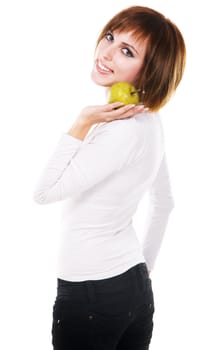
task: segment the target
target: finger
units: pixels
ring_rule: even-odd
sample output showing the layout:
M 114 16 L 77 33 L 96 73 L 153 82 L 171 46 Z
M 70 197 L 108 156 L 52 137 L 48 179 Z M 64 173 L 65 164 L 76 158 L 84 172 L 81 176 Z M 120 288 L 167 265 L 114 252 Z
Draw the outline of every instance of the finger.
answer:
M 136 114 L 140 113 L 144 111 L 144 105 L 136 105 L 138 106 L 132 105 L 127 105 L 121 108 L 117 111 L 113 112 L 112 115 L 115 118 L 122 118 L 132 116 Z
M 133 112 L 136 113 L 143 113 L 148 111 L 149 109 L 143 105 L 139 105 L 135 106 L 135 107 Z
M 144 113 L 148 111 L 148 108 L 143 107 L 145 106 L 140 105 L 138 106 L 136 106 L 130 109 L 124 113 L 115 118 L 116 119 L 120 119 L 131 118 L 139 114 Z
M 118 109 L 123 106 L 125 105 L 121 102 L 113 102 L 115 103 L 110 103 L 103 106 L 103 110 L 106 112 L 107 112 Z
M 112 113 L 109 114 L 112 114 L 113 117 L 117 117 L 124 114 L 130 110 L 132 110 L 135 106 L 135 104 L 129 104 L 125 105 L 120 108 L 112 110 Z
M 123 119 L 131 116 L 136 113 L 133 113 L 132 111 L 134 107 L 134 105 L 129 105 L 122 107 L 117 110 L 113 110 L 109 112 L 104 113 L 105 120 L 107 121 L 111 121 L 121 119 Z
M 110 110 L 105 112 L 104 115 L 106 121 L 110 121 L 115 120 L 128 118 L 132 117 L 137 114 L 145 112 L 149 111 L 148 110 L 145 106 L 140 104 L 135 106 L 134 104 L 129 104 L 115 110 Z

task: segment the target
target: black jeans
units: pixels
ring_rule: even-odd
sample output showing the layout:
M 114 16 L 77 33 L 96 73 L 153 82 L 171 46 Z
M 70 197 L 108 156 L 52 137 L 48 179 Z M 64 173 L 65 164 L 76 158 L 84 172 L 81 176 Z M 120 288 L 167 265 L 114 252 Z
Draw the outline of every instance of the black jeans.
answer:
M 123 273 L 117 276 L 100 280 L 91 280 L 79 282 L 71 282 L 58 279 L 58 283 L 57 294 L 53 309 L 52 342 L 55 350 L 148 350 L 152 335 L 153 327 L 154 301 L 151 280 L 148 274 L 147 268 L 145 263 L 140 263 Z

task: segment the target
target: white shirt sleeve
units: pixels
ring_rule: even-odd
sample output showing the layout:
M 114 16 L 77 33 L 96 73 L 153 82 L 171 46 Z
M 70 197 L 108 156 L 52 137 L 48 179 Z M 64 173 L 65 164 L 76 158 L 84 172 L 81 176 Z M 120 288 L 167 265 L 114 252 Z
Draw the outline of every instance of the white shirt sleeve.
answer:
M 132 130 L 127 123 L 125 128 L 117 121 L 101 126 L 99 133 L 97 130 L 96 136 L 89 141 L 85 142 L 67 134 L 63 134 L 60 139 L 55 151 L 47 163 L 34 192 L 34 199 L 37 204 L 46 204 L 63 200 L 70 197 L 78 197 L 84 192 L 113 174 L 126 164 L 128 158 L 132 158 L 133 153 L 136 148 L 134 144 L 134 135 Z
M 174 207 L 174 201 L 171 190 L 169 174 L 167 164 L 166 154 L 164 154 L 158 173 L 155 179 L 149 192 L 150 199 L 149 212 L 145 224 L 142 246 L 143 248 L 143 252 L 147 265 L 149 272 L 153 269 L 157 255 L 161 246 L 168 222 L 170 212 L 171 212 Z

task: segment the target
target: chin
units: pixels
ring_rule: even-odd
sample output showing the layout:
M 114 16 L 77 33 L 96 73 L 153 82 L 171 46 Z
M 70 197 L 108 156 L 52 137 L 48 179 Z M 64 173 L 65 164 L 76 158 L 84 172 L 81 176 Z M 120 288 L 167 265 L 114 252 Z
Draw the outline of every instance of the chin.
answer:
M 93 70 L 91 73 L 91 80 L 97 85 L 105 87 L 109 87 L 114 83 L 113 79 L 111 82 L 111 79 L 107 79 L 109 78 L 105 76 L 104 77 L 99 75 L 98 73 Z

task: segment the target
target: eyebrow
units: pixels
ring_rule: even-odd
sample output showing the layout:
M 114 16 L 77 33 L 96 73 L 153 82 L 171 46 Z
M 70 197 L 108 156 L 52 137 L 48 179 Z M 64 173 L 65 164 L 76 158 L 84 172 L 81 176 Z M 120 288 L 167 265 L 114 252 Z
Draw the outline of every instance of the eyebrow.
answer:
M 122 42 L 122 44 L 127 46 L 131 48 L 139 55 L 138 51 L 135 49 L 135 47 L 125 42 Z

